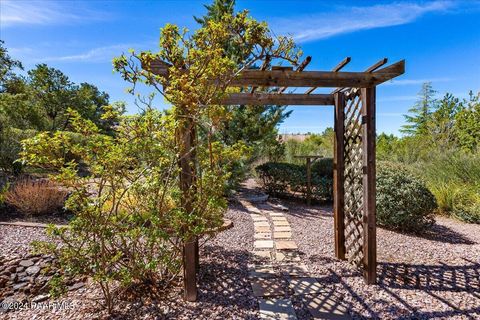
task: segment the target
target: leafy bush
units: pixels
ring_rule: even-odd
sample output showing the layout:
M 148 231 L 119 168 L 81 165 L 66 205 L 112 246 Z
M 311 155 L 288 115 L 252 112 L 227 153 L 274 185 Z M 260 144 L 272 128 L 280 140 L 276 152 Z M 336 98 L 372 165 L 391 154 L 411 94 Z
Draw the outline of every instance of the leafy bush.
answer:
M 282 163 L 268 162 L 256 167 L 256 171 L 260 179 L 262 184 L 268 193 L 277 196 L 285 196 L 291 193 L 299 193 L 303 196 L 306 196 L 307 190 L 307 183 L 306 166 L 288 163 Z M 311 184 L 312 182 L 312 198 L 322 201 L 327 201 L 332 199 L 332 188 L 333 186 L 332 175 L 328 173 L 329 161 L 327 160 L 318 164 L 314 169 L 312 165 Z
M 5 203 L 14 207 L 21 213 L 29 215 L 38 215 L 52 213 L 56 212 L 63 207 L 67 195 L 67 191 L 60 188 L 57 184 L 47 180 L 40 180 L 24 179 L 15 183 L 11 189 L 6 192 L 5 197 Z
M 74 213 L 75 217 L 67 227 L 48 229 L 49 234 L 60 241 L 37 244 L 37 249 L 56 254 L 63 267 L 75 275 L 92 277 L 100 286 L 103 291 L 108 310 L 112 310 L 115 297 L 112 292 L 118 287 L 122 289 L 132 288 L 136 285 L 156 285 L 160 289 L 165 288 L 178 274 L 181 269 L 181 258 L 183 242 L 196 237 L 205 231 L 221 225 L 226 202 L 223 196 L 223 188 L 226 178 L 215 164 L 211 165 L 209 153 L 203 149 L 197 149 L 200 163 L 205 167 L 196 179 L 203 188 L 196 193 L 192 205 L 194 212 L 189 214 L 182 205 L 178 179 L 178 158 L 174 118 L 153 110 L 148 110 L 142 115 L 129 117 L 120 123 L 114 136 L 102 135 L 99 128 L 92 122 L 81 118 L 78 113 L 71 111 L 70 117 L 72 129 L 83 136 L 81 142 L 69 133 L 58 131 L 52 134 L 42 133 L 24 142 L 23 160 L 29 165 L 57 173 L 50 177 L 73 192 L 66 201 L 66 208 Z M 225 150 L 214 143 L 211 158 L 224 160 L 240 156 L 229 149 Z M 89 175 L 85 176 L 79 170 L 80 163 L 88 168 Z
M 315 161 L 312 165 L 311 170 L 312 168 L 312 174 L 317 176 L 322 177 L 333 179 L 333 158 L 320 158 Z
M 438 207 L 434 195 L 427 188 L 423 181 L 414 175 L 405 167 L 401 165 L 387 162 L 379 162 L 377 168 L 377 182 L 376 180 L 377 194 L 376 204 L 377 210 L 377 223 L 382 226 L 396 230 L 412 232 L 419 232 L 430 226 L 434 223 L 434 210 Z

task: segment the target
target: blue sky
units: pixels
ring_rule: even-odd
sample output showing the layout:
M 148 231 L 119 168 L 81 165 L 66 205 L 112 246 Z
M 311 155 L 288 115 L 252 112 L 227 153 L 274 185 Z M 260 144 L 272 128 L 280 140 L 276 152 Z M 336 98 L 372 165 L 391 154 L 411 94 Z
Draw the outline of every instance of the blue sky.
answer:
M 307 70 L 329 70 L 348 55 L 353 61 L 343 70 L 360 71 L 386 56 L 391 63 L 406 58 L 406 74 L 393 81 L 379 86 L 377 90 L 377 131 L 397 134 L 404 121 L 403 115 L 414 102 L 421 83 L 430 80 L 440 96 L 448 92 L 460 97 L 466 97 L 469 90 L 480 92 L 480 1 L 446 1 L 442 0 L 422 1 L 237 1 L 237 10 L 248 8 L 255 19 L 267 21 L 275 34 L 291 34 L 306 54 L 314 57 Z M 203 5 L 208 1 L 20 1 L 0 0 L 0 36 L 12 56 L 22 61 L 27 70 L 39 63 L 45 63 L 61 70 L 76 82 L 90 82 L 109 93 L 112 101 L 120 100 L 128 102 L 128 112 L 137 112 L 132 96 L 125 93 L 126 84 L 119 75 L 112 72 L 111 59 L 130 49 L 156 51 L 160 28 L 166 23 L 173 23 L 193 29 L 197 27 L 191 16 L 202 16 L 205 12 Z M 280 128 L 281 133 L 320 132 L 333 124 L 332 107 L 316 107 L 296 106 L 291 116 Z M 163 109 L 164 103 L 159 98 L 155 105 Z

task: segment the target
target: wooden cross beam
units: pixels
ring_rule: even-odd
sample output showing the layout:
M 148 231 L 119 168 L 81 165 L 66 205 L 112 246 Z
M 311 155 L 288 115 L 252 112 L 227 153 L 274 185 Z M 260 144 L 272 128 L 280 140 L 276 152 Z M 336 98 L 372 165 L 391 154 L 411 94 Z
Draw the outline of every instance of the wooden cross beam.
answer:
M 267 93 L 233 93 L 223 100 L 221 104 L 228 105 L 333 105 L 334 103 L 333 95 L 329 94 L 314 94 L 310 95 L 304 94 L 289 94 Z
M 344 72 L 322 71 L 307 71 L 297 72 L 293 70 L 274 70 L 270 71 L 252 70 L 246 70 L 240 73 L 239 76 L 231 81 L 230 85 L 236 87 L 254 86 L 277 87 L 342 87 L 359 88 L 372 87 L 394 78 L 404 73 L 405 69 L 405 60 L 401 61 L 374 72 Z M 165 65 L 151 64 L 148 66 L 144 66 L 146 70 L 158 75 L 164 76 L 168 76 L 168 69 Z

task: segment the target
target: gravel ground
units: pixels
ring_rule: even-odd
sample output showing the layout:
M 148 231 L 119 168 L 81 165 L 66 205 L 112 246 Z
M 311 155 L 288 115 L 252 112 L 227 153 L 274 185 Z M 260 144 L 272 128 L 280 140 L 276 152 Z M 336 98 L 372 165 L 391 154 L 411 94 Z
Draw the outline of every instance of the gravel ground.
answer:
M 436 226 L 427 234 L 422 237 L 402 234 L 382 229 L 377 229 L 378 248 L 378 270 L 379 278 L 378 285 L 365 286 L 362 275 L 345 262 L 334 259 L 334 251 L 333 216 L 331 207 L 307 207 L 295 202 L 282 202 L 291 210 L 285 214 L 293 229 L 293 237 L 299 247 L 303 261 L 307 264 L 312 275 L 318 278 L 325 288 L 348 308 L 353 318 L 407 319 L 480 319 L 480 225 L 466 224 L 448 218 L 438 217 Z
M 250 260 L 250 252 L 253 247 L 253 223 L 249 215 L 238 206 L 232 204 L 225 217 L 234 222 L 233 228 L 223 232 L 213 239 L 207 242 L 201 249 L 201 262 L 199 274 L 199 291 L 198 302 L 193 303 L 183 302 L 180 284 L 171 290 L 166 296 L 158 300 L 153 300 L 146 298 L 136 300 L 132 302 L 120 302 L 115 307 L 116 312 L 115 319 L 258 319 L 258 304 L 252 292 L 248 278 L 248 270 L 247 266 Z M 105 313 L 100 307 L 101 291 L 90 282 L 86 287 L 74 292 L 69 293 L 49 306 L 44 306 L 44 309 L 30 308 L 5 314 L 0 314 L 0 318 L 9 319 L 98 319 L 108 318 Z M 6 226 L 0 226 L 0 254 L 10 256 L 15 255 L 23 255 L 28 249 L 28 243 L 33 240 L 45 240 L 44 229 Z
M 330 294 L 347 307 L 354 318 L 403 319 L 480 319 L 480 226 L 438 217 L 437 224 L 432 231 L 421 237 L 402 234 L 378 228 L 378 285 L 365 286 L 361 274 L 347 263 L 334 259 L 333 232 L 333 220 L 331 207 L 307 207 L 296 202 L 283 202 L 290 211 L 285 214 L 292 227 L 294 240 L 298 244 L 302 259 L 309 269 Z M 253 246 L 253 224 L 250 218 L 240 206 L 232 205 L 225 216 L 234 222 L 234 228 L 221 233 L 202 248 L 199 281 L 199 302 L 187 303 L 182 300 L 180 285 L 175 288 L 159 301 L 146 298 L 130 302 L 120 302 L 116 307 L 115 319 L 258 319 L 258 305 L 252 293 L 248 278 L 249 252 Z M 43 309 L 27 309 L 2 315 L 6 319 L 97 319 L 106 318 L 106 314 L 99 306 L 101 295 L 99 289 L 90 283 L 86 287 L 74 292 Z M 45 239 L 44 229 L 0 226 L 0 255 L 24 255 L 30 241 Z M 308 319 L 308 315 L 299 301 L 292 297 L 299 319 Z M 277 210 L 265 204 L 264 209 Z

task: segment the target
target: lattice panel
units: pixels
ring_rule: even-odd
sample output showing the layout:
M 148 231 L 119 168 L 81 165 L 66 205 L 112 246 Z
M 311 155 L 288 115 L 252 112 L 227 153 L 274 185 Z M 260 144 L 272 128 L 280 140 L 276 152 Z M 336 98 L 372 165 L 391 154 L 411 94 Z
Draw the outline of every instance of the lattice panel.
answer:
M 349 89 L 345 94 L 344 135 L 344 190 L 345 194 L 344 201 L 345 233 L 345 249 L 347 260 L 358 267 L 362 266 L 364 254 L 363 247 L 364 236 L 363 223 L 364 211 L 363 174 L 362 170 L 363 166 L 362 121 L 362 103 L 359 89 Z

